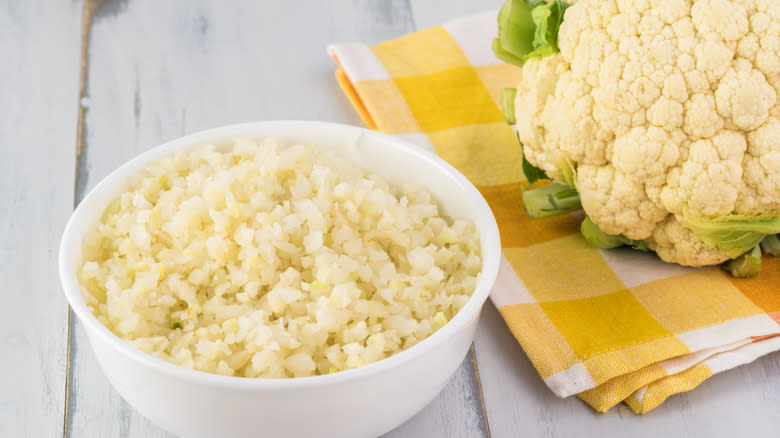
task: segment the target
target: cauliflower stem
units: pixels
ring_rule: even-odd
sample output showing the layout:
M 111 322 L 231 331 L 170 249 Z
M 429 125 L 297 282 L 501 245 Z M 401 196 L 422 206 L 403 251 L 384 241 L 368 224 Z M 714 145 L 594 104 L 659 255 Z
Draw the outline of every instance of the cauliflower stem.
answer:
M 505 121 L 510 125 L 514 125 L 516 121 L 515 113 L 514 108 L 514 102 L 516 95 L 516 88 L 502 88 L 500 96 L 500 108 Z
M 760 245 L 764 253 L 766 254 L 780 257 L 780 234 L 776 234 L 767 236 L 763 239 Z
M 754 249 L 770 234 L 780 233 L 780 219 L 765 220 L 735 217 L 730 217 L 711 219 L 696 216 L 690 213 L 688 208 L 684 206 L 683 215 L 688 225 L 699 238 L 707 244 L 716 248 L 722 253 L 734 259 Z
M 558 51 L 558 31 L 563 19 L 568 4 L 561 0 L 553 0 L 549 2 L 545 0 L 507 0 L 499 12 L 498 21 L 498 37 L 493 42 L 493 50 L 498 58 L 508 63 L 521 66 L 525 61 L 533 57 L 550 55 Z
M 611 235 L 603 232 L 587 215 L 581 224 L 581 233 L 589 245 L 596 248 L 607 249 L 615 248 L 623 246 L 629 246 L 635 249 L 645 252 L 649 252 L 650 250 L 644 241 L 630 239 L 622 235 Z
M 723 264 L 723 268 L 733 276 L 742 278 L 755 276 L 761 271 L 762 265 L 762 256 L 761 249 L 757 246 L 750 251 L 734 259 L 729 260 Z
M 532 190 L 527 190 L 523 192 L 523 200 L 524 206 L 529 217 L 536 218 L 540 218 L 558 215 L 578 210 L 582 208 L 579 195 L 575 189 L 563 184 L 554 183 Z

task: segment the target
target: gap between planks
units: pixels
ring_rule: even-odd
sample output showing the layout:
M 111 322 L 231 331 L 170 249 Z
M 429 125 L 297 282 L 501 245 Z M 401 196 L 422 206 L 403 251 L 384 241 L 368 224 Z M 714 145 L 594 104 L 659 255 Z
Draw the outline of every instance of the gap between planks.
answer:
M 478 366 L 474 344 L 474 340 L 472 342 L 469 353 L 471 357 L 472 368 L 474 375 L 475 381 L 475 385 L 477 389 L 477 394 L 478 396 L 485 427 L 486 434 L 488 438 L 492 437 L 490 430 L 488 417 L 485 403 Z
M 85 117 L 86 109 L 83 103 L 87 87 L 89 38 L 92 21 L 95 12 L 101 5 L 101 0 L 85 0 L 82 7 L 82 19 L 80 37 L 80 57 L 79 88 L 77 104 L 78 108 L 76 142 L 76 154 L 74 178 L 74 201 L 73 208 L 75 209 L 83 195 L 80 189 L 80 173 L 83 169 L 82 162 L 82 153 L 84 149 L 85 135 Z M 72 359 L 71 352 L 72 338 L 74 331 L 72 309 L 68 304 L 67 327 L 65 386 L 62 437 L 66 438 L 68 434 L 69 405 L 70 387 L 72 376 L 71 363 Z

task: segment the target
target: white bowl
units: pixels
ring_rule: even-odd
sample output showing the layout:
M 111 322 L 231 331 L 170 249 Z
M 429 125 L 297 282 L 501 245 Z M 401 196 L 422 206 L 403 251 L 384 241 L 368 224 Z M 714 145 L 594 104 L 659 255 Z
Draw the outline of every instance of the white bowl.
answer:
M 319 122 L 297 121 L 269 121 L 228 126 L 188 135 L 157 147 L 131 160 L 113 172 L 92 189 L 72 215 L 63 234 L 59 256 L 59 272 L 65 295 L 75 313 L 83 324 L 97 359 L 108 379 L 125 400 L 146 417 L 163 428 L 183 437 L 217 436 L 316 437 L 368 437 L 380 435 L 401 424 L 423 408 L 442 390 L 462 361 L 473 339 L 481 308 L 495 282 L 500 258 L 500 240 L 496 222 L 485 200 L 469 181 L 452 167 L 435 155 L 394 137 L 351 126 Z M 483 267 L 476 290 L 461 311 L 441 329 L 418 344 L 389 358 L 355 369 L 328 375 L 285 379 L 257 379 L 221 376 L 179 367 L 141 352 L 116 336 L 100 323 L 88 309 L 80 294 L 76 275 L 81 263 L 81 244 L 84 234 L 95 225 L 109 203 L 124 191 L 129 177 L 151 162 L 178 150 L 189 150 L 205 144 L 227 144 L 235 137 L 278 138 L 286 142 L 296 142 L 333 152 L 385 177 L 392 183 L 414 182 L 428 188 L 437 199 L 444 213 L 453 217 L 471 219 L 479 230 Z

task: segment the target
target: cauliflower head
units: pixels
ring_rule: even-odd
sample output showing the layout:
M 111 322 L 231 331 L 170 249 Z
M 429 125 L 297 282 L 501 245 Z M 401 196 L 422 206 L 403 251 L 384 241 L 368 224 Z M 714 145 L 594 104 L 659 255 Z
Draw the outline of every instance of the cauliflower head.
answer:
M 545 171 L 549 177 L 575 187 L 587 216 L 605 233 L 643 242 L 664 260 L 690 266 L 714 265 L 739 256 L 758 244 L 764 236 L 780 232 L 780 14 L 780 0 L 580 0 L 566 9 L 556 38 L 560 53 L 524 60 L 522 81 L 518 86 L 514 103 L 517 133 L 529 163 Z

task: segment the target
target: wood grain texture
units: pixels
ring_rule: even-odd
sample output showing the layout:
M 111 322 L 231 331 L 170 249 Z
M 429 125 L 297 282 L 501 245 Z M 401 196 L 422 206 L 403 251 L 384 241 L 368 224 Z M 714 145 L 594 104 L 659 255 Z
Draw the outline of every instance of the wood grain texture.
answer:
M 693 391 L 673 396 L 658 408 L 642 416 L 634 415 L 627 406 L 618 406 L 605 414 L 598 414 L 578 398 L 558 399 L 543 383 L 493 305 L 489 302 L 485 307 L 475 343 L 490 427 L 493 437 L 533 436 L 546 437 L 635 437 L 639 438 L 676 437 L 709 437 L 776 436 L 780 425 L 780 353 L 774 353 L 755 362 L 712 377 Z
M 411 6 L 416 25 L 418 29 L 423 29 L 441 24 L 447 21 L 463 17 L 470 15 L 493 10 L 497 11 L 505 1 L 501 0 L 456 0 L 442 1 L 420 0 L 411 0 Z
M 481 403 L 481 390 L 475 382 L 475 372 L 470 351 L 451 381 L 434 401 L 414 417 L 399 427 L 384 436 L 388 438 L 427 437 L 468 438 L 490 437 Z
M 56 269 L 57 251 L 60 234 L 73 206 L 76 112 L 78 73 L 78 29 L 81 8 L 79 2 L 9 1 L 0 3 L 0 95 L 2 102 L 0 121 L 0 279 L 3 284 L 4 301 L 0 313 L 0 437 L 52 437 L 62 435 L 65 392 L 67 306 L 60 288 Z
M 79 198 L 100 179 L 132 156 L 182 134 L 225 124 L 264 119 L 315 119 L 362 125 L 360 120 L 334 81 L 334 64 L 325 51 L 326 43 L 337 41 L 361 41 L 374 43 L 415 30 L 411 10 L 407 1 L 260 2 L 170 1 L 134 0 L 124 2 L 96 1 L 89 30 L 82 150 L 79 169 Z M 70 395 L 66 435 L 74 437 L 160 437 L 168 435 L 133 410 L 114 392 L 98 367 L 80 323 L 74 321 L 72 330 Z M 488 436 L 471 361 L 468 357 L 446 389 L 425 410 L 388 436 L 395 437 L 420 436 L 433 437 L 475 437 Z

